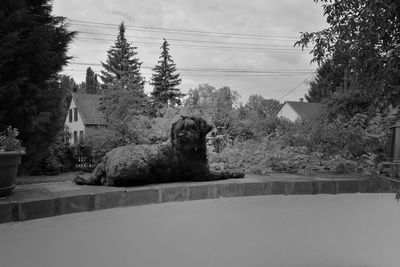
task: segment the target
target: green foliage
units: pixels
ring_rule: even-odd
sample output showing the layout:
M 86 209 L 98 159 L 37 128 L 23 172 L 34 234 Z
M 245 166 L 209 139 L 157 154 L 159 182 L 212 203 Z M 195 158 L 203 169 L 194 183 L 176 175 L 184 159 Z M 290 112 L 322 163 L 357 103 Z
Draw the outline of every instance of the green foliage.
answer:
M 86 73 L 86 93 L 91 94 L 97 94 L 98 88 L 99 85 L 97 80 L 97 76 L 94 72 L 90 67 L 88 67 Z
M 63 126 L 64 100 L 68 92 L 59 86 L 59 78 L 58 74 L 67 63 L 70 58 L 67 54 L 68 45 L 76 33 L 69 31 L 65 22 L 65 18 L 51 15 L 52 7 L 50 1 L 46 0 L 33 1 L 19 0 L 4 0 L 0 4 L 0 130 L 4 130 L 9 125 L 18 128 L 21 132 L 20 138 L 27 149 L 27 153 L 23 160 L 23 169 L 31 169 L 42 156 Z
M 224 148 L 220 151 L 209 147 L 210 160 L 211 164 L 221 164 L 228 169 L 242 169 L 249 173 L 264 174 L 271 172 L 287 172 L 305 175 L 309 175 L 314 172 L 327 172 L 336 174 L 343 173 L 359 173 L 365 175 L 380 174 L 382 170 L 380 163 L 386 159 L 386 150 L 390 132 L 388 127 L 396 121 L 395 117 L 383 113 L 370 117 L 364 114 L 357 114 L 348 119 L 342 116 L 332 119 L 326 113 L 312 119 L 294 123 L 283 119 L 276 120 L 272 132 L 268 130 L 262 135 L 262 129 L 259 136 L 252 135 L 247 139 L 236 138 L 232 141 L 226 143 Z M 249 130 L 253 126 L 250 122 Z
M 266 99 L 260 95 L 250 95 L 250 96 L 245 106 L 247 108 L 251 111 L 255 111 L 260 119 L 273 118 L 275 118 L 278 112 L 281 107 L 281 105 L 279 101 L 272 99 Z
M 325 62 L 321 63 L 320 67 L 317 70 L 316 76 L 309 84 L 310 88 L 305 96 L 308 102 L 312 102 L 317 103 L 322 102 L 329 99 L 335 92 L 344 89 L 344 70 L 338 66 L 336 66 L 332 60 L 328 60 Z
M 18 129 L 9 126 L 4 132 L 0 133 L 0 152 L 3 151 L 24 151 L 25 149 L 21 146 L 21 141 L 17 139 L 19 133 Z
M 74 170 L 72 153 L 66 138 L 70 133 L 63 132 L 57 136 L 57 140 L 48 148 L 46 154 L 42 159 L 36 166 L 34 170 L 32 170 L 31 174 L 36 175 L 56 175 L 65 171 L 69 171 Z
M 145 115 L 149 113 L 149 98 L 145 95 L 143 87 L 138 84 L 134 76 L 124 76 L 119 79 L 103 85 L 105 89 L 100 101 L 100 110 L 104 113 L 106 118 L 109 123 L 118 123 L 121 121 L 129 120 L 130 117 L 140 115 Z
M 181 105 L 181 99 L 185 95 L 181 93 L 179 88 L 176 88 L 180 85 L 181 81 L 179 77 L 179 73 L 175 74 L 176 68 L 172 58 L 169 53 L 169 45 L 165 38 L 162 47 L 162 51 L 157 64 L 153 70 L 154 72 L 151 79 L 151 83 L 149 83 L 153 86 L 153 90 L 151 93 L 154 101 L 162 104 L 170 106 Z
M 327 119 L 327 115 L 323 115 L 317 118 L 300 123 L 280 122 L 277 128 L 277 136 L 285 145 L 292 146 L 305 146 L 311 151 L 322 153 L 327 156 L 338 155 L 347 159 L 358 159 L 364 155 L 373 154 L 377 156 L 377 160 L 385 158 L 385 152 L 389 135 L 389 125 L 394 122 L 394 118 L 383 114 L 379 114 L 371 118 L 363 114 L 357 114 L 348 120 L 340 116 L 332 121 Z
M 229 132 L 234 122 L 236 114 L 235 108 L 237 105 L 238 93 L 226 86 L 218 89 L 208 84 L 203 84 L 195 88 L 189 90 L 188 97 L 185 101 L 184 105 L 184 109 L 188 115 L 201 116 L 211 120 L 214 126 L 217 130 L 219 135 L 221 133 L 225 134 Z
M 306 32 L 301 35 L 301 39 L 295 44 L 304 48 L 313 43 L 312 51 L 313 61 L 318 62 L 324 69 L 326 64 L 333 68 L 334 73 L 325 73 L 322 79 L 316 80 L 309 97 L 316 101 L 325 100 L 332 109 L 332 114 L 341 114 L 345 116 L 352 116 L 358 113 L 367 113 L 372 114 L 377 111 L 385 111 L 389 105 L 396 106 L 400 104 L 399 98 L 400 90 L 400 40 L 399 36 L 400 20 L 400 5 L 398 1 L 382 0 L 363 0 L 341 1 L 316 0 L 315 2 L 322 2 L 325 16 L 330 26 L 324 30 L 310 33 Z M 337 103 L 345 103 L 337 108 Z M 329 98 L 334 91 L 335 95 Z M 340 86 L 340 91 L 335 87 Z M 352 110 L 352 106 L 358 110 Z
M 140 72 L 141 63 L 137 57 L 137 47 L 131 46 L 128 42 L 125 36 L 125 31 L 126 29 L 124 23 L 122 22 L 119 27 L 119 32 L 116 40 L 114 45 L 107 51 L 107 58 L 106 63 L 101 63 L 104 69 L 105 70 L 101 70 L 102 75 L 101 76 L 102 81 L 106 84 L 120 80 L 124 84 L 123 77 L 130 77 L 130 82 L 137 83 L 140 87 L 144 87 L 144 79 Z

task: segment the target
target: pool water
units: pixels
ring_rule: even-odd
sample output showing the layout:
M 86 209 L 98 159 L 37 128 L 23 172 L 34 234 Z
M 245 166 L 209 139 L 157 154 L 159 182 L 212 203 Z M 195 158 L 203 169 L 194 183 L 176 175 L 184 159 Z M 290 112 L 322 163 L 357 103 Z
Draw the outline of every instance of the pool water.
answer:
M 337 195 L 277 196 L 266 196 L 231 198 L 172 203 L 105 210 L 93 212 L 73 214 L 31 221 L 0 225 L 0 266 L 5 267 L 48 267 L 94 266 L 99 267 L 137 266 L 142 267 L 171 266 L 175 267 L 182 266 L 199 267 L 212 266 L 245 267 L 249 266 L 344 267 L 400 266 L 400 203 L 394 202 L 394 194 L 343 194 Z

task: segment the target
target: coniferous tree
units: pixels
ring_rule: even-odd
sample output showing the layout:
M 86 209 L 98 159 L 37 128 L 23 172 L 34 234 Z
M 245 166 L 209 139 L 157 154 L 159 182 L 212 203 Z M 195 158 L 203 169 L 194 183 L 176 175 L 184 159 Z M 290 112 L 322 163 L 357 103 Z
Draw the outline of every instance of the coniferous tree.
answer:
M 88 66 L 86 73 L 86 93 L 91 94 L 96 94 L 97 92 L 97 75 L 95 75 L 94 71 L 89 67 Z
M 63 112 L 63 103 L 68 93 L 60 85 L 60 78 L 58 74 L 67 63 L 70 58 L 67 54 L 68 45 L 73 38 L 75 33 L 68 30 L 64 17 L 53 16 L 51 1 L 47 0 L 30 1 L 26 0 L 1 0 L 0 6 L 0 131 L 6 128 L 10 125 L 19 129 L 21 133 L 22 144 L 26 147 L 27 153 L 23 158 L 24 169 L 29 171 L 45 155 L 50 144 L 54 141 L 56 136 L 63 128 L 64 121 Z
M 100 109 L 104 114 L 107 120 L 110 124 L 122 122 L 128 120 L 137 115 L 147 115 L 149 102 L 148 97 L 145 93 L 143 87 L 137 83 L 133 74 L 131 78 L 130 76 L 125 76 L 118 80 L 115 80 L 109 83 L 104 84 L 104 89 L 100 103 Z
M 153 70 L 155 72 L 151 79 L 151 84 L 154 88 L 151 94 L 155 102 L 165 105 L 173 106 L 176 105 L 181 105 L 181 101 L 180 99 L 184 96 L 177 87 L 181 84 L 181 80 L 179 77 L 179 73 L 175 74 L 176 66 L 173 61 L 169 53 L 169 45 L 165 38 L 162 47 L 162 51 L 157 64 Z
M 119 27 L 119 33 L 116 40 L 114 45 L 107 51 L 107 58 L 106 63 L 101 63 L 104 69 L 105 70 L 101 70 L 102 75 L 100 76 L 104 84 L 114 82 L 118 80 L 124 81 L 123 77 L 129 77 L 129 81 L 136 83 L 143 88 L 145 82 L 143 77 L 140 72 L 141 63 L 137 57 L 136 47 L 130 45 L 125 37 L 125 31 L 126 29 L 124 23 L 122 22 Z M 126 86 L 123 83 L 122 86 Z

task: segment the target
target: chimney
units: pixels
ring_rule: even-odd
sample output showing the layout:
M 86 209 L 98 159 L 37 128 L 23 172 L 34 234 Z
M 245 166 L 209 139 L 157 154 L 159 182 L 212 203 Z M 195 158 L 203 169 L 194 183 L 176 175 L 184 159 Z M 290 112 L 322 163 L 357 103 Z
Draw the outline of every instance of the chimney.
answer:
M 304 102 L 304 98 L 299 98 L 300 103 L 301 102 Z

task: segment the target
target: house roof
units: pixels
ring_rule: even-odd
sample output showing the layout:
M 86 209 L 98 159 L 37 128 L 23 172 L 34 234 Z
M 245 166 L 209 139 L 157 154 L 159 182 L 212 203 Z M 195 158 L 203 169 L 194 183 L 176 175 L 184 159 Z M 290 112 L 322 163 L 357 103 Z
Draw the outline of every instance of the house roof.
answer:
M 314 117 L 320 113 L 324 105 L 317 103 L 303 102 L 287 101 L 284 103 L 287 104 L 291 106 L 297 113 L 301 119 L 311 118 Z
M 91 125 L 96 125 L 107 124 L 104 117 L 103 113 L 99 109 L 100 105 L 100 101 L 101 95 L 93 94 L 76 93 L 72 93 L 73 99 L 78 109 L 78 111 L 81 115 L 83 122 L 86 125 L 90 124 Z

